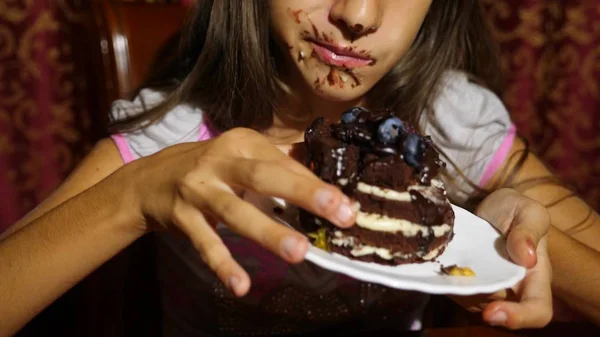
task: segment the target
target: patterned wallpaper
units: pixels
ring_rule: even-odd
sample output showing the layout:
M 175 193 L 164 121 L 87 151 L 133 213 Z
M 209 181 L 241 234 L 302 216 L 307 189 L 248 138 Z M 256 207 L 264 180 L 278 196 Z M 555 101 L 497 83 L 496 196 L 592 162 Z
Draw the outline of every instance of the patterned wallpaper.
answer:
M 580 193 L 596 210 L 600 210 L 600 0 L 520 0 L 482 0 L 498 41 L 501 45 L 503 61 L 508 83 L 503 99 L 521 133 L 529 139 L 535 151 L 566 181 L 575 185 Z
M 87 1 L 67 0 L 37 1 L 0 0 L 0 230 L 21 216 L 49 194 L 64 178 L 90 147 L 90 113 L 85 97 L 87 87 L 84 73 L 76 60 L 86 56 L 74 47 L 85 19 L 89 20 L 89 5 Z

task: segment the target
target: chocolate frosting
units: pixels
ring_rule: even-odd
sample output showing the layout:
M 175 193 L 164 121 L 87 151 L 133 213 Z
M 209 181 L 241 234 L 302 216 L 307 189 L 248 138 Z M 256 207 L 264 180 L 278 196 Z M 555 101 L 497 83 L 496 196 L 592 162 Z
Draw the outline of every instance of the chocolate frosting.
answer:
M 336 230 L 354 238 L 355 242 L 369 246 L 383 247 L 392 252 L 408 252 L 410 257 L 386 261 L 371 254 L 359 257 L 351 256 L 352 247 L 329 245 L 334 251 L 354 258 L 382 263 L 398 264 L 402 263 L 423 262 L 422 257 L 437 248 L 439 254 L 443 251 L 444 243 L 451 239 L 452 231 L 440 237 L 435 236 L 432 226 L 448 225 L 453 227 L 454 215 L 451 205 L 447 199 L 443 187 L 432 185 L 432 180 L 444 166 L 430 138 L 419 135 L 415 128 L 407 123 L 396 118 L 390 110 L 381 110 L 371 111 L 361 108 L 353 108 L 342 115 L 341 121 L 336 123 L 320 118 L 316 119 L 305 132 L 306 164 L 322 180 L 340 187 L 345 194 L 359 203 L 362 212 L 402 219 L 429 227 L 427 234 L 404 238 L 403 234 L 374 231 L 360 227 L 341 229 L 328 222 L 305 211 L 299 212 L 300 222 L 305 230 L 313 232 L 324 226 L 329 235 Z M 358 182 L 398 192 L 409 192 L 410 200 L 396 200 L 383 198 L 376 195 L 361 192 L 357 190 Z
M 351 194 L 357 182 L 363 177 L 363 173 L 373 165 L 379 165 L 400 167 L 399 162 L 403 161 L 412 168 L 412 172 L 403 172 L 401 180 L 405 182 L 416 180 L 419 184 L 427 186 L 431 184 L 431 179 L 438 175 L 440 169 L 446 165 L 440 160 L 439 154 L 434 147 L 429 137 L 421 137 L 412 126 L 404 121 L 404 128 L 407 132 L 401 132 L 393 144 L 384 144 L 377 136 L 378 126 L 387 119 L 395 116 L 390 110 L 382 110 L 370 111 L 363 108 L 355 120 L 349 123 L 333 123 L 322 118 L 317 118 L 306 131 L 305 136 L 306 145 L 308 149 L 308 163 L 313 162 L 314 158 L 310 154 L 315 154 L 315 147 L 321 148 L 316 151 L 317 155 L 330 151 L 332 156 L 358 156 L 362 160 L 344 160 L 344 158 L 336 158 L 342 167 L 323 165 L 317 175 L 331 183 L 339 185 L 338 180 L 344 178 L 348 179 L 348 183 L 344 187 L 344 191 Z M 417 164 L 405 160 L 404 143 L 410 134 L 418 135 L 424 148 Z M 399 186 L 387 186 L 394 189 Z M 384 184 L 387 179 L 380 179 Z M 408 176 L 415 175 L 417 179 Z

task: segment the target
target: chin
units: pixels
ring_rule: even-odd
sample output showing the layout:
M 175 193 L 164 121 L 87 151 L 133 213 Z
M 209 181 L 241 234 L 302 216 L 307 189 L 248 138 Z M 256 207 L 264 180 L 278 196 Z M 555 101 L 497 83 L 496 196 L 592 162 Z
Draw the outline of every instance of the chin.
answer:
M 326 86 L 318 88 L 313 88 L 313 93 L 317 96 L 330 101 L 341 102 L 347 102 L 360 100 L 366 93 L 367 91 L 362 89 L 354 88 L 347 88 L 331 87 Z
M 332 101 L 343 102 L 355 101 L 360 99 L 369 91 L 371 87 L 365 83 L 356 76 L 346 72 L 332 68 L 324 75 L 322 73 L 321 76 L 305 76 L 305 81 L 316 96 Z

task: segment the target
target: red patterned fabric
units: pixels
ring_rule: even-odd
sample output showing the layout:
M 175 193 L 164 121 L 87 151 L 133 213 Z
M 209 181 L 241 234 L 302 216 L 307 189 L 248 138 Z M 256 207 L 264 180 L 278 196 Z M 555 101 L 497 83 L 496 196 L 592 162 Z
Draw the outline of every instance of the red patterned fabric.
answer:
M 94 20 L 90 1 L 66 0 L 22 0 L 0 1 L 0 233 L 43 200 L 59 185 L 104 132 L 100 116 L 106 111 L 99 111 L 94 87 L 95 79 L 90 76 L 94 64 L 90 64 L 88 28 Z M 128 0 L 151 2 L 178 2 L 181 0 Z
M 0 232 L 50 194 L 90 147 L 90 115 L 85 97 L 86 83 L 81 66 L 75 59 L 85 56 L 74 46 L 85 20 L 90 20 L 88 1 L 41 1 L 19 1 L 0 1 Z
M 600 16 L 600 1 L 596 0 L 482 0 L 497 40 L 500 44 L 508 85 L 503 98 L 521 134 L 529 140 L 536 153 L 567 182 L 575 185 L 580 193 L 596 210 L 600 210 Z

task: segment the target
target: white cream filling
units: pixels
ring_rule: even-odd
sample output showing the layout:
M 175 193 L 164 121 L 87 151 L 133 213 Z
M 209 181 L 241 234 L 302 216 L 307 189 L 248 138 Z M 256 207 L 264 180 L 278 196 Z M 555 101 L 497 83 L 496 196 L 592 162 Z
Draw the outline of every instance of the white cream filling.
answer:
M 336 158 L 336 173 L 339 177 L 342 173 L 343 167 L 343 160 L 344 154 L 346 150 L 345 148 L 339 148 L 335 150 L 332 150 L 332 155 L 335 160 Z
M 389 189 L 382 188 L 375 186 L 370 185 L 362 182 L 357 183 L 357 190 L 363 193 L 373 195 L 389 200 L 401 201 L 410 202 L 411 200 L 411 196 L 409 192 L 399 192 Z
M 344 237 L 342 233 L 337 230 L 334 234 L 336 238 L 331 240 L 332 244 L 342 247 L 349 247 L 353 248 L 350 253 L 352 255 L 356 257 L 364 256 L 374 254 L 383 259 L 390 260 L 394 258 L 409 259 L 414 255 L 412 254 L 405 254 L 401 252 L 391 253 L 389 249 L 365 245 L 356 246 L 355 238 L 350 236 Z M 424 260 L 428 261 L 436 258 L 439 254 L 440 250 L 446 246 L 446 243 L 423 256 L 424 252 L 416 252 L 416 256 L 420 257 Z
M 444 185 L 442 181 L 437 179 L 432 179 L 431 181 L 431 185 L 437 188 L 444 188 Z
M 445 199 L 437 197 L 431 190 L 433 188 L 443 188 L 443 182 L 436 179 L 432 179 L 431 186 L 412 185 L 408 187 L 406 192 L 400 192 L 393 190 L 367 184 L 362 182 L 358 182 L 356 189 L 362 193 L 373 195 L 384 199 L 397 201 L 410 202 L 411 198 L 410 191 L 418 191 L 426 198 L 437 204 L 442 204 L 446 202 Z M 348 179 L 343 178 L 338 180 L 339 185 L 345 186 L 348 182 Z
M 447 224 L 443 224 L 436 226 L 426 226 L 411 222 L 407 220 L 388 217 L 384 215 L 361 212 L 358 209 L 356 224 L 360 227 L 371 230 L 395 233 L 400 232 L 407 237 L 413 237 L 421 233 L 424 237 L 428 237 L 431 229 L 435 237 L 440 237 L 451 231 L 451 227 Z M 419 192 L 426 198 L 437 204 L 447 203 L 445 199 L 441 199 L 433 194 L 430 186 L 413 185 L 409 187 L 407 192 L 400 192 L 371 185 L 361 182 L 357 183 L 357 190 L 362 193 L 373 195 L 389 200 L 408 202 L 411 201 L 410 191 L 414 190 Z M 432 183 L 433 188 L 438 188 L 443 187 L 443 183 L 439 180 L 433 178 Z M 347 185 L 348 179 L 340 179 L 338 182 L 342 185 Z
M 440 237 L 446 234 L 451 231 L 452 228 L 447 224 L 442 224 L 444 225 L 434 226 L 429 227 L 431 228 L 433 232 L 435 237 Z
M 391 254 L 388 249 L 369 246 L 365 246 L 367 245 L 352 249 L 351 254 L 357 257 L 375 254 L 383 259 L 390 260 L 394 258 L 394 257 L 398 258 L 407 259 L 413 256 L 413 254 L 405 254 L 398 252 Z
M 421 233 L 423 237 L 429 236 L 430 230 L 430 227 L 435 237 L 440 237 L 449 232 L 451 228 L 448 224 L 444 224 L 436 226 L 426 226 L 414 223 L 407 220 L 392 218 L 378 214 L 372 214 L 359 211 L 357 215 L 356 224 L 359 227 L 375 231 L 378 231 L 394 233 L 400 232 L 407 237 L 413 237 Z
M 447 244 L 445 244 L 431 251 L 426 255 L 422 257 L 422 259 L 427 261 L 431 260 L 435 258 L 439 255 L 441 249 L 445 247 L 446 247 Z M 418 253 L 417 255 L 419 255 Z

